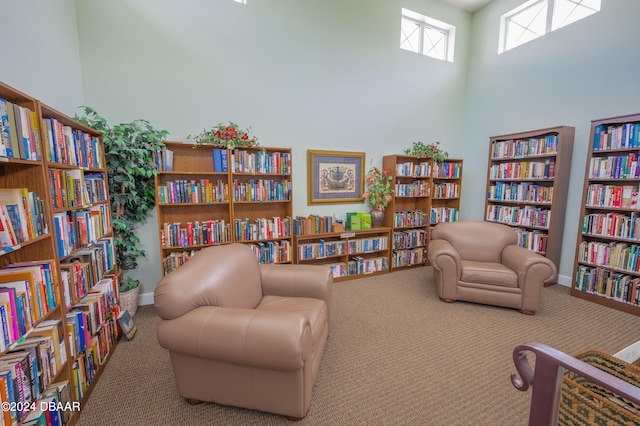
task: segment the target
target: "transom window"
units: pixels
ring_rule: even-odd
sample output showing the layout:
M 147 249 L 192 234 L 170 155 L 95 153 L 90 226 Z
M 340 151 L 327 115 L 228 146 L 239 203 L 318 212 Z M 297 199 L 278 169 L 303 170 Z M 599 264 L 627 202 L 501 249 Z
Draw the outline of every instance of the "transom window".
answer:
M 400 48 L 445 61 L 453 62 L 453 58 L 455 37 L 455 27 L 451 25 L 403 8 L 402 10 Z
M 501 18 L 499 54 L 530 41 L 557 29 L 582 19 L 599 11 L 601 0 L 531 0 L 505 14 Z

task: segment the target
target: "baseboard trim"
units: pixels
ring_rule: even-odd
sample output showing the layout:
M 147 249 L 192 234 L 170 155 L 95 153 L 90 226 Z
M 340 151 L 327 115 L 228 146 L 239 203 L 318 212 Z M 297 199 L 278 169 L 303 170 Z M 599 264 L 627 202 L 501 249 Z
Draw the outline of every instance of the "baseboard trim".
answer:
M 138 300 L 138 305 L 140 306 L 149 305 L 153 305 L 154 302 L 153 299 L 154 292 L 140 294 Z M 571 287 L 571 277 L 566 276 L 562 275 L 558 275 L 557 280 L 557 284 L 562 285 L 566 287 Z

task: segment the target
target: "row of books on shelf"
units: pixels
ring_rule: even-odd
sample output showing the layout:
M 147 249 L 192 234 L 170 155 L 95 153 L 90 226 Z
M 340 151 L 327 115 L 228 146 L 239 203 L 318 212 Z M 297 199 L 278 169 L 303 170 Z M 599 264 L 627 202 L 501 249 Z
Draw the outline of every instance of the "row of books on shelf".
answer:
M 431 163 L 426 161 L 418 164 L 412 162 L 400 163 L 396 164 L 396 175 L 404 177 L 430 177 L 431 173 Z
M 394 217 L 394 222 L 393 224 L 394 228 L 416 227 L 425 226 L 429 223 L 429 216 L 421 210 L 413 210 L 409 211 L 403 211 L 395 212 Z
M 247 241 L 266 240 L 292 237 L 294 228 L 290 217 L 274 217 L 272 218 L 257 218 L 252 220 L 248 218 L 244 219 L 235 219 L 233 224 L 234 234 L 235 241 Z
M 462 166 L 463 165 L 459 162 L 442 161 L 444 162 L 435 162 L 433 169 L 433 178 L 449 178 L 456 179 L 461 178 Z
M 64 424 L 69 418 L 74 409 L 79 410 L 79 403 L 74 403 L 71 397 L 71 385 L 70 381 L 53 382 L 67 361 L 63 327 L 61 319 L 44 321 L 33 329 L 31 333 L 0 357 L 0 400 L 3 404 L 2 416 L 2 424 L 9 425 L 19 424 L 26 425 L 53 424 Z M 35 422 L 40 417 L 45 418 L 45 423 Z
M 259 263 L 263 264 L 284 263 L 288 263 L 292 261 L 291 244 L 290 240 L 282 240 L 278 241 L 271 241 L 251 243 L 247 244 L 253 251 Z
M 488 199 L 492 201 L 530 202 L 531 203 L 551 203 L 553 199 L 553 187 L 529 183 L 501 182 L 496 182 L 495 185 L 491 185 L 489 189 Z
M 204 220 L 200 221 L 188 222 L 184 225 L 180 222 L 169 223 L 165 222 L 162 229 L 160 231 L 161 247 L 186 247 L 202 245 L 217 245 L 232 242 L 231 225 L 224 220 Z
M 612 212 L 606 213 L 596 213 L 586 214 L 583 219 L 582 228 L 582 233 L 586 234 L 617 238 L 630 239 L 640 239 L 640 215 L 634 212 L 627 214 Z
M 328 233 L 333 231 L 333 227 L 334 219 L 330 216 L 310 215 L 306 217 L 300 216 L 293 218 L 294 235 L 304 235 Z
M 155 150 L 154 157 L 155 161 L 157 170 L 161 171 L 172 172 L 173 170 L 173 151 L 169 149 L 165 146 L 163 147 L 156 151 Z
M 367 253 L 378 251 L 387 250 L 389 246 L 388 236 L 352 239 L 331 240 L 327 241 L 321 239 L 317 242 L 298 244 L 298 260 L 323 258 L 343 255 Z
M 423 180 L 405 184 L 401 183 L 400 180 L 396 181 L 395 194 L 396 196 L 417 197 L 424 197 L 429 196 L 430 192 L 430 186 L 427 181 Z
M 236 179 L 233 180 L 233 201 L 250 201 L 254 202 L 271 201 L 287 201 L 291 200 L 291 195 L 292 187 L 291 182 L 287 180 L 277 181 L 268 179 L 264 180 L 262 179 L 256 180 L 252 179 L 247 182 L 240 182 Z
M 44 200 L 38 196 L 36 192 L 27 190 L 27 188 L 0 188 L 0 248 L 6 251 L 10 251 L 13 247 L 42 235 L 48 233 L 48 229 L 44 207 Z
M 638 185 L 613 185 L 591 184 L 587 189 L 587 195 L 586 202 L 587 206 L 596 207 L 624 208 L 627 209 L 639 209 L 638 197 L 639 190 Z
M 365 274 L 369 274 L 377 272 L 385 271 L 389 270 L 388 257 L 380 257 L 366 258 L 359 256 L 353 256 L 346 262 L 341 262 L 333 263 L 326 265 L 331 268 L 333 277 L 336 278 Z
M 493 165 L 490 168 L 490 179 L 553 179 L 555 174 L 555 161 L 551 160 L 547 160 L 545 161 L 532 162 L 526 161 L 502 163 Z
M 110 284 L 113 292 L 117 294 L 117 281 L 115 276 L 111 275 L 115 268 L 115 248 L 113 238 L 106 238 L 96 242 L 93 246 L 87 247 L 73 253 L 73 255 L 63 260 L 61 264 L 61 274 L 63 287 L 65 291 L 65 306 L 68 308 L 74 303 L 83 297 L 97 284 Z
M 630 304 L 636 306 L 640 306 L 640 277 L 633 277 L 629 275 L 615 272 L 608 269 L 580 265 L 577 270 L 575 287 L 577 290 L 606 297 L 620 302 Z
M 514 228 L 514 229 L 518 235 L 518 244 L 519 246 L 544 255 L 546 254 L 548 241 L 548 235 L 546 232 L 537 230 L 531 231 L 524 229 L 518 228 Z
M 162 260 L 163 270 L 163 276 L 177 269 L 184 264 L 200 250 L 186 250 L 181 252 L 172 252 L 168 255 Z
M 633 152 L 625 155 L 604 157 L 593 156 L 590 161 L 589 166 L 589 171 L 588 175 L 590 179 L 636 179 L 640 178 L 640 167 L 638 167 L 638 153 Z
M 232 173 L 250 173 L 267 174 L 290 175 L 292 168 L 291 164 L 292 162 L 291 153 L 287 152 L 268 152 L 260 150 L 256 151 L 238 150 L 232 150 Z
M 228 150 L 221 148 L 214 148 L 212 152 L 213 152 L 213 156 L 214 172 L 229 172 L 229 165 Z
M 459 194 L 460 186 L 455 183 L 440 183 L 438 184 L 434 184 L 434 191 L 431 197 L 438 198 L 457 198 L 461 195 Z
M 486 220 L 504 223 L 513 225 L 528 226 L 532 226 L 544 228 L 548 228 L 550 223 L 551 213 L 550 209 L 537 208 L 529 206 L 522 207 L 514 206 L 488 205 L 487 208 Z
M 91 244 L 95 244 L 98 240 L 111 232 L 110 207 L 108 204 L 100 204 L 87 209 L 76 210 L 54 213 L 53 217 L 54 221 L 56 245 L 59 257 L 64 257 L 69 255 L 75 250 Z
M 59 289 L 60 289 L 55 260 L 36 262 L 23 262 L 11 264 L 0 270 L 0 324 L 2 331 L 0 338 L 0 351 L 4 351 L 36 326 L 47 314 L 61 304 Z
M 49 180 L 53 207 L 57 209 L 75 207 L 87 206 L 98 203 L 107 201 L 109 196 L 107 191 L 105 175 L 102 173 L 85 173 L 84 171 L 76 169 L 61 169 L 51 168 L 49 171 Z
M 607 125 L 605 124 L 597 126 L 594 133 L 593 147 L 594 151 L 617 149 L 634 148 L 639 147 L 640 131 L 640 123 L 623 123 L 625 124 Z
M 416 247 L 424 247 L 426 243 L 427 239 L 427 233 L 422 229 L 412 229 L 393 233 L 393 250 L 408 249 Z
M 514 158 L 538 155 L 553 155 L 557 153 L 558 143 L 558 135 L 552 134 L 546 136 L 523 139 L 515 139 L 496 141 L 493 142 L 491 148 L 491 155 L 493 159 L 508 158 Z
M 457 208 L 443 207 L 438 208 L 431 208 L 430 223 L 435 224 L 443 222 L 453 222 L 458 221 L 459 215 L 459 211 Z
M 105 164 L 100 139 L 87 133 L 64 124 L 53 118 L 43 118 L 42 122 L 48 161 L 89 168 L 103 168 Z
M 426 249 L 423 247 L 414 248 L 403 250 L 394 250 L 392 254 L 392 267 L 394 268 L 410 266 L 417 265 L 421 265 L 425 263 L 426 257 Z
M 196 203 L 228 202 L 229 198 L 229 185 L 219 179 L 215 182 L 212 182 L 208 179 L 192 180 L 182 179 L 167 182 L 162 186 L 158 186 L 158 199 L 161 204 Z
M 0 157 L 13 158 L 29 160 L 40 161 L 42 157 L 39 135 L 38 122 L 36 112 L 26 107 L 18 105 L 4 99 L 0 98 Z
M 592 241 L 584 241 L 580 243 L 578 250 L 578 257 L 579 261 L 605 267 L 636 273 L 640 272 L 640 263 L 637 258 L 640 256 L 640 245 L 626 243 L 624 242 L 611 242 L 607 243 Z

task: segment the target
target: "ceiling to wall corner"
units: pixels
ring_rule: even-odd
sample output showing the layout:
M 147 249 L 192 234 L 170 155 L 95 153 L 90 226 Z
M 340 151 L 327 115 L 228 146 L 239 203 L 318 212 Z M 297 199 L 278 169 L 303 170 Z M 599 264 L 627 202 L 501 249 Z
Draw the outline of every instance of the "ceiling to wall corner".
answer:
M 480 9 L 486 5 L 492 2 L 494 0 L 439 0 L 442 2 L 448 4 L 452 6 L 472 13 Z

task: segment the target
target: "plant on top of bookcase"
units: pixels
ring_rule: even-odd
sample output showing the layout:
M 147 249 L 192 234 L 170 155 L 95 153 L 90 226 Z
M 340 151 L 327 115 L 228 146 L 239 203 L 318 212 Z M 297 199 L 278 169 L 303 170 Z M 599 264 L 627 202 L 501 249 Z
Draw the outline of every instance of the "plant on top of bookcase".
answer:
M 205 130 L 201 133 L 196 135 L 188 135 L 186 139 L 191 139 L 195 141 L 195 146 L 208 145 L 213 145 L 223 147 L 230 149 L 241 147 L 249 148 L 254 147 L 260 147 L 256 137 L 250 137 L 249 132 L 250 128 L 242 129 L 236 123 L 230 122 L 226 124 L 221 123 L 209 130 Z
M 405 150 L 405 154 L 418 157 L 419 158 L 431 158 L 437 162 L 442 162 L 447 159 L 449 154 L 441 148 L 441 144 L 438 140 L 434 143 L 429 144 L 425 144 L 420 141 L 413 142 L 413 143 L 411 148 Z
M 108 177 L 108 181 L 112 212 L 112 221 L 116 253 L 117 263 L 122 270 L 131 270 L 137 268 L 137 259 L 141 256 L 145 256 L 145 251 L 138 246 L 140 241 L 135 232 L 136 224 L 145 220 L 148 214 L 155 206 L 155 189 L 154 178 L 158 173 L 154 155 L 163 148 L 168 131 L 158 130 L 145 120 L 139 119 L 126 123 L 110 126 L 105 119 L 90 107 L 79 107 L 84 113 L 82 117 L 75 116 L 78 120 L 103 134 Z

